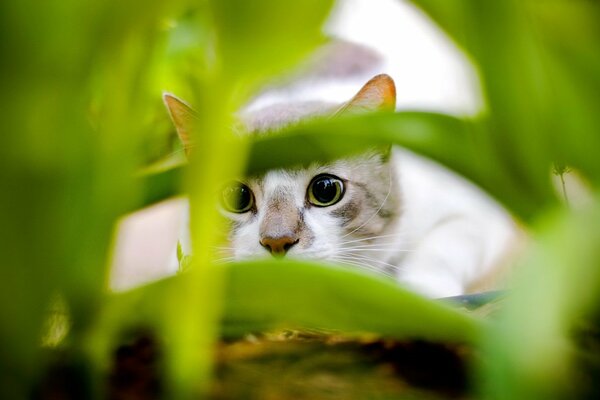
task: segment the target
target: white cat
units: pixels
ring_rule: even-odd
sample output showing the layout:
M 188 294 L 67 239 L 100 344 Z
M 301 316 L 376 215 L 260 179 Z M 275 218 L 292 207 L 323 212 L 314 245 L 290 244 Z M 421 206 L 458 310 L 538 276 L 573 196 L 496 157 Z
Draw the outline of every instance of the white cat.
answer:
M 502 210 L 468 182 L 427 160 L 400 148 L 372 149 L 361 155 L 326 164 L 315 163 L 307 168 L 272 170 L 259 177 L 251 177 L 226 187 L 222 194 L 221 209 L 231 222 L 229 237 L 232 253 L 227 255 L 236 260 L 269 256 L 319 259 L 374 271 L 389 276 L 427 296 L 440 297 L 464 294 L 498 266 L 515 232 L 513 222 Z M 308 117 L 380 109 L 394 110 L 396 102 L 394 81 L 387 75 L 378 75 L 372 79 L 349 101 L 341 105 L 318 103 L 277 104 L 240 113 L 240 120 L 248 134 L 257 134 L 278 129 Z M 189 117 L 195 114 L 186 103 L 167 93 L 163 98 L 179 134 L 186 145 Z

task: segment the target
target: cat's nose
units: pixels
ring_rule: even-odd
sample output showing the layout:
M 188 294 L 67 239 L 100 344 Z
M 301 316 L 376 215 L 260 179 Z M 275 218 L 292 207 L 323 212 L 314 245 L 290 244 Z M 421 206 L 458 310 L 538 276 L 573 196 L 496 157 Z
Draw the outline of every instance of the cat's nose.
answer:
M 260 244 L 269 251 L 272 255 L 276 257 L 280 257 L 284 256 L 291 247 L 298 243 L 299 239 L 289 236 L 281 236 L 279 237 L 264 237 L 260 240 Z

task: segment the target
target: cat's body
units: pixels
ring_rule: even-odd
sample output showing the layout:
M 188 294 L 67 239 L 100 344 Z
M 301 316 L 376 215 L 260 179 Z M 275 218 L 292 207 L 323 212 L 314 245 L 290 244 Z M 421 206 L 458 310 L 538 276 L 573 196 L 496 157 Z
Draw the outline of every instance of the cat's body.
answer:
M 369 150 L 365 154 L 323 165 L 316 163 L 307 168 L 269 171 L 263 176 L 248 178 L 226 189 L 221 209 L 231 221 L 229 254 L 223 255 L 232 259 L 280 256 L 318 259 L 370 270 L 387 275 L 426 295 L 437 297 L 456 295 L 466 292 L 471 285 L 495 268 L 506 249 L 514 231 L 511 221 L 501 210 L 480 192 L 465 181 L 435 164 L 402 149 L 394 148 L 389 151 Z M 381 75 L 370 80 L 352 100 L 342 105 L 315 103 L 278 104 L 240 113 L 240 119 L 248 134 L 259 134 L 286 126 L 312 116 L 386 108 L 393 109 L 395 105 L 395 87 L 389 76 Z M 183 141 L 186 119 L 190 112 L 188 105 L 167 94 L 165 100 Z

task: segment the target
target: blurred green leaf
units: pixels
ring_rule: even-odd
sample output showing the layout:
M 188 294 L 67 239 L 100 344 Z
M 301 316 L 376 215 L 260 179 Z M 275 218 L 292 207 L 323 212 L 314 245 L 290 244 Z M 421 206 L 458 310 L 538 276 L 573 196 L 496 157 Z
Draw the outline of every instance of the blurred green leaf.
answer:
M 177 166 L 168 169 L 146 173 L 139 175 L 140 185 L 142 188 L 141 202 L 127 211 L 133 211 L 144 207 L 181 194 L 183 190 L 183 177 L 182 166 Z
M 538 202 L 552 198 L 552 188 L 547 175 L 553 161 L 559 161 L 560 138 L 561 134 L 552 117 L 559 104 L 555 97 L 553 80 L 544 56 L 544 49 L 539 44 L 528 18 L 526 2 L 511 0 L 483 4 L 475 0 L 467 0 L 448 4 L 427 0 L 416 0 L 415 4 L 421 7 L 455 39 L 471 57 L 480 73 L 483 86 L 487 126 L 482 145 L 494 153 L 498 166 L 506 171 L 515 185 L 519 186 L 521 191 L 530 193 Z
M 282 72 L 284 68 L 292 66 L 306 56 L 315 46 L 323 41 L 322 26 L 333 3 L 333 0 L 310 0 L 287 2 L 268 0 L 258 0 L 250 2 L 241 0 L 216 0 L 211 2 L 217 31 L 217 49 L 222 70 L 228 79 L 234 78 L 240 83 L 252 84 L 256 81 Z
M 255 140 L 250 152 L 248 170 L 250 174 L 263 172 L 270 168 L 306 165 L 315 160 L 328 161 L 341 157 L 363 152 L 369 148 L 396 144 L 427 156 L 449 167 L 481 186 L 523 220 L 530 220 L 538 211 L 541 203 L 552 203 L 554 197 L 536 198 L 532 192 L 523 192 L 519 183 L 515 182 L 489 148 L 485 146 L 486 125 L 482 121 L 461 119 L 445 115 L 421 112 L 401 112 L 394 114 L 366 115 L 331 119 L 295 126 L 279 134 L 260 137 Z
M 383 277 L 346 267 L 319 264 L 312 262 L 288 260 L 258 260 L 225 265 L 216 267 L 225 270 L 227 278 L 223 319 L 223 332 L 227 335 L 240 336 L 250 332 L 257 332 L 276 327 L 314 328 L 355 333 L 374 333 L 385 337 L 434 340 L 467 343 L 480 341 L 484 323 L 467 314 L 402 288 L 393 281 Z M 188 281 L 191 272 L 124 293 L 111 296 L 103 315 L 91 336 L 91 351 L 101 358 L 107 351 L 98 351 L 99 347 L 109 349 L 117 343 L 119 335 L 136 326 L 154 326 L 161 334 L 170 329 L 164 322 L 170 320 L 163 315 L 173 310 L 174 292 L 182 289 L 182 281 Z
M 467 315 L 402 288 L 394 281 L 371 274 L 338 266 L 321 265 L 316 263 L 288 260 L 257 260 L 228 266 L 227 300 L 224 313 L 226 334 L 242 334 L 249 331 L 260 331 L 270 328 L 286 326 L 323 329 L 355 333 L 368 332 L 387 337 L 473 343 L 479 341 L 483 323 Z
M 595 133 L 600 125 L 600 117 L 596 111 L 600 103 L 600 30 L 598 24 L 600 16 L 600 6 L 599 2 L 581 1 L 553 1 L 544 3 L 532 1 L 528 8 L 531 14 L 530 20 L 540 46 L 545 52 L 545 66 L 551 78 L 552 99 L 554 107 L 547 115 L 550 123 L 556 127 L 556 136 L 557 149 L 560 159 L 582 172 L 597 185 L 600 181 L 600 164 L 597 159 L 596 149 L 600 147 L 600 136 Z
M 427 156 L 445 165 L 479 185 L 524 221 L 529 221 L 539 212 L 541 204 L 552 204 L 555 200 L 554 194 L 539 198 L 532 191 L 522 192 L 522 182 L 516 182 L 493 151 L 485 146 L 487 125 L 479 120 L 467 120 L 440 114 L 421 112 L 401 112 L 394 114 L 364 115 L 314 121 L 290 127 L 280 132 L 252 138 L 247 169 L 247 174 L 259 174 L 273 168 L 306 166 L 315 161 L 325 162 L 362 153 L 367 149 L 396 144 Z M 166 170 L 161 174 L 148 176 L 143 186 L 149 188 L 146 192 L 154 194 L 146 197 L 146 204 L 178 193 L 176 182 L 179 170 Z
M 597 323 L 593 318 L 597 317 L 600 294 L 600 223 L 600 208 L 597 203 L 575 213 L 564 212 L 548 214 L 536 227 L 538 240 L 518 267 L 518 277 L 512 295 L 508 297 L 498 322 L 488 336 L 486 351 L 491 362 L 486 364 L 483 370 L 489 374 L 484 379 L 485 398 L 500 399 L 550 399 L 575 398 L 597 384 L 594 377 L 585 375 L 577 363 L 577 353 L 586 353 L 590 349 L 576 347 L 582 344 L 581 335 L 586 334 L 579 329 L 583 323 Z M 588 354 L 597 359 L 598 355 Z
M 7 95 L 1 100 L 3 130 L 12 134 L 2 135 L 0 149 L 0 171 L 6 192 L 0 203 L 3 227 L 0 239 L 3 266 L 0 270 L 1 293 L 0 310 L 1 327 L 0 398 L 28 398 L 44 362 L 40 352 L 42 325 L 57 293 L 63 295 L 71 314 L 71 340 L 74 344 L 96 314 L 105 285 L 106 269 L 114 223 L 118 216 L 131 207 L 137 188 L 133 175 L 137 163 L 135 151 L 141 132 L 135 123 L 144 104 L 138 88 L 146 83 L 145 68 L 153 49 L 157 16 L 163 8 L 149 3 L 139 12 L 139 1 L 124 7 L 112 1 L 82 3 L 68 0 L 60 2 L 33 2 L 3 3 L 0 7 L 0 85 Z

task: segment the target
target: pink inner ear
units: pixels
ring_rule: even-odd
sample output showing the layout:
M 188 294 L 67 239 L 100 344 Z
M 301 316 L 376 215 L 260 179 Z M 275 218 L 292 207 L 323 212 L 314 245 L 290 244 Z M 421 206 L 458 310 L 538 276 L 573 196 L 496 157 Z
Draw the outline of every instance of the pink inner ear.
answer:
M 354 97 L 339 110 L 337 114 L 347 111 L 367 111 L 384 110 L 391 111 L 395 110 L 396 102 L 396 91 L 394 82 L 391 77 L 385 74 L 381 74 L 374 77 L 365 84 Z

